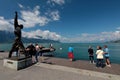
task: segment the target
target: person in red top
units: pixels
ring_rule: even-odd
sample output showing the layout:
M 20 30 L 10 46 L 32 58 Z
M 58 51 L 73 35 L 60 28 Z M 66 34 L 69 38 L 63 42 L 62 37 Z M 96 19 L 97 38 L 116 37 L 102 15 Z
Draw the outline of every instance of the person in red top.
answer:
M 73 51 L 73 47 L 69 47 L 68 50 L 68 57 L 70 61 L 73 61 L 74 57 Z

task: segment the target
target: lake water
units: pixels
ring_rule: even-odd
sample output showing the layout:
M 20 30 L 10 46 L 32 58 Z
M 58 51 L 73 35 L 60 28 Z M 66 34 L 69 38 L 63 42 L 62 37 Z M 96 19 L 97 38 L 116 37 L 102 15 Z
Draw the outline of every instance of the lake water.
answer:
M 72 46 L 74 49 L 74 55 L 76 60 L 88 60 L 89 58 L 88 59 L 88 54 L 87 49 L 88 51 L 88 47 L 90 44 L 93 48 L 95 53 L 96 51 L 96 46 L 100 45 L 101 46 L 103 47 L 104 45 L 108 45 L 108 47 L 110 51 L 110 59 L 112 63 L 116 63 L 120 64 L 120 43 L 53 43 L 53 45 L 56 49 L 56 51 L 54 53 L 55 57 L 66 58 L 67 58 L 68 48 L 70 46 Z M 0 44 L 0 50 L 9 51 L 11 48 L 12 44 Z M 45 43 L 38 43 L 41 44 L 46 47 L 49 47 L 49 44 Z M 26 46 L 29 44 L 24 44 Z

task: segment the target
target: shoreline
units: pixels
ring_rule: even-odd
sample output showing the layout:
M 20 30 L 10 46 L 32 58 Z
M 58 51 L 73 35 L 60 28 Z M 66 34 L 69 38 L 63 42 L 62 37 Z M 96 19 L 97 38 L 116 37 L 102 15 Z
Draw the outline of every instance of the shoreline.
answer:
M 0 53 L 0 54 L 4 54 L 2 55 L 6 54 L 7 57 L 9 52 L 7 51 L 3 51 L 1 52 Z M 56 57 L 52 56 L 49 56 L 51 57 L 63 59 L 69 59 L 65 57 L 61 57 L 55 56 Z M 89 61 L 89 59 L 75 59 L 75 61 L 79 61 L 80 60 L 85 61 Z M 120 62 L 115 62 L 111 61 L 111 64 L 116 64 L 120 65 Z M 95 59 L 95 61 L 96 61 L 96 60 Z

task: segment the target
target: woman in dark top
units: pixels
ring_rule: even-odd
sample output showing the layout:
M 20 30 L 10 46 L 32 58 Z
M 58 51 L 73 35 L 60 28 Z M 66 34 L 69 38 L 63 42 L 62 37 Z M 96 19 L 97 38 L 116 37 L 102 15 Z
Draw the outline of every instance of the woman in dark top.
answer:
M 89 46 L 88 53 L 89 53 L 89 57 L 90 63 L 94 63 L 94 52 L 91 46 Z

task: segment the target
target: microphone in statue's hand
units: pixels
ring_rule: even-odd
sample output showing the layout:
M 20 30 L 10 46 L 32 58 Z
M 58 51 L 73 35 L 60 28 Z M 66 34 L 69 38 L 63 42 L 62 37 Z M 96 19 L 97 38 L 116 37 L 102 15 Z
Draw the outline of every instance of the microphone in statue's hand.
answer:
M 17 14 L 17 11 L 15 11 L 15 14 Z

